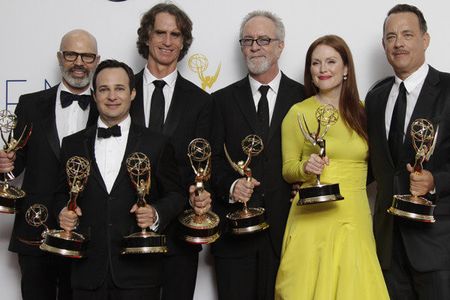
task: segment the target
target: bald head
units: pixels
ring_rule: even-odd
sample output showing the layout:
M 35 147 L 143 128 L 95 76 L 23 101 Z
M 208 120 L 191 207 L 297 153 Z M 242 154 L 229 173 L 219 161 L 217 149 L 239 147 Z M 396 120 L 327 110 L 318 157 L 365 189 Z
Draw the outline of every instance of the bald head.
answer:
M 94 36 L 90 33 L 89 32 L 82 29 L 77 29 L 70 31 L 63 36 L 61 40 L 60 47 L 60 51 L 67 51 L 67 47 L 71 46 L 73 44 L 83 44 L 83 45 L 86 49 L 90 50 L 85 52 L 93 53 L 97 54 L 97 42 Z
M 87 31 L 80 29 L 76 29 L 67 33 L 61 38 L 60 49 L 57 54 L 63 81 L 66 87 L 74 93 L 80 93 L 89 88 L 89 85 L 94 71 L 100 58 L 98 55 L 96 38 Z

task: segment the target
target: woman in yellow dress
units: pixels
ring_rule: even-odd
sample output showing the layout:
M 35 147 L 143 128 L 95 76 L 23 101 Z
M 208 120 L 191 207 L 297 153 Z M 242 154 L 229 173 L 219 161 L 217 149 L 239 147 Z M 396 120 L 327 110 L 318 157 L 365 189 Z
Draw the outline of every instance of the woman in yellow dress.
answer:
M 320 173 L 321 182 L 338 183 L 344 200 L 298 206 L 298 194 L 292 203 L 284 236 L 281 261 L 277 276 L 275 299 L 284 300 L 311 299 L 340 299 L 344 300 L 389 299 L 381 269 L 377 258 L 370 211 L 366 191 L 366 182 L 368 151 L 365 113 L 358 94 L 352 55 L 344 40 L 334 35 L 326 35 L 314 41 L 307 51 L 304 76 L 306 94 L 309 98 L 293 106 L 283 120 L 282 131 L 283 176 L 288 183 L 312 184 Z M 321 158 L 318 154 L 318 148 L 307 141 L 301 131 L 298 122 L 298 115 L 304 116 L 310 130 L 314 133 L 317 129 L 316 109 L 325 104 L 334 106 L 339 111 L 339 119 L 325 135 L 327 156 Z

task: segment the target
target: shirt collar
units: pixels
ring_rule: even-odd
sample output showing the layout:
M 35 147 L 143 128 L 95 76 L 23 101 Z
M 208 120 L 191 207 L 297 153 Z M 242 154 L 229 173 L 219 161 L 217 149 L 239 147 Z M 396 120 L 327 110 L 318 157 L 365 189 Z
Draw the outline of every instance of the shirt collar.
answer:
M 131 118 L 129 114 L 128 114 L 126 118 L 124 120 L 117 124 L 118 125 L 119 125 L 121 129 L 122 135 L 127 132 L 128 132 L 131 125 Z M 104 123 L 99 116 L 97 123 L 97 127 L 106 128 L 110 127 Z
M 420 67 L 413 73 L 403 81 L 406 89 L 408 93 L 409 93 L 415 89 L 418 85 L 424 81 L 428 73 L 429 69 L 429 65 L 425 63 Z M 402 81 L 399 77 L 395 76 L 395 82 L 398 87 L 400 85 Z
M 256 80 L 251 76 L 249 74 L 249 80 L 252 93 L 252 95 L 256 95 L 261 85 L 268 85 L 272 91 L 276 94 L 278 93 L 278 91 L 281 79 L 281 71 L 278 71 L 278 73 L 274 78 L 272 81 L 267 84 L 263 84 Z
M 149 70 L 147 66 L 144 68 L 143 81 L 144 85 L 148 85 L 152 84 L 154 80 L 163 80 L 165 81 L 167 86 L 172 89 L 174 88 L 178 73 L 176 68 L 173 72 L 162 78 L 156 78 Z

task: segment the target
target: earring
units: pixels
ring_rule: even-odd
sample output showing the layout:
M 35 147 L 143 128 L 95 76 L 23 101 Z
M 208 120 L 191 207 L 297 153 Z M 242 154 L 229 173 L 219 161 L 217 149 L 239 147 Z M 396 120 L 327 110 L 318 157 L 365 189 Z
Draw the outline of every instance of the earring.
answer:
M 347 75 L 346 73 L 343 77 L 344 82 L 346 79 L 347 81 Z

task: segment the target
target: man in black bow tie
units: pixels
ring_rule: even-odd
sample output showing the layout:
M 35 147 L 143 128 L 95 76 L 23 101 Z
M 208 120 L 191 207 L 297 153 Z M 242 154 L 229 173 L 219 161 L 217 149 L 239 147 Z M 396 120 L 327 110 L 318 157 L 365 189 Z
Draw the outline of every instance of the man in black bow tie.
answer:
M 125 64 L 114 60 L 106 60 L 99 64 L 93 78 L 94 96 L 99 113 L 97 124 L 64 139 L 61 152 L 61 160 L 63 167 L 69 158 L 76 155 L 87 158 L 91 163 L 91 172 L 84 191 L 77 200 L 78 206 L 75 212 L 68 210 L 66 206 L 69 197 L 67 181 L 64 177 L 56 197 L 54 212 L 58 214 L 60 226 L 66 230 L 73 230 L 78 224 L 78 231 L 85 235 L 89 234 L 90 239 L 85 259 L 73 261 L 72 268 L 73 299 L 110 299 L 107 295 L 114 295 L 113 299 L 138 299 L 159 300 L 162 280 L 162 257 L 157 254 L 121 256 L 122 237 L 148 227 L 160 233 L 184 209 L 183 191 L 174 155 L 174 150 L 166 137 L 142 126 L 130 123 L 129 108 L 135 96 L 133 71 Z M 146 206 L 138 207 L 135 187 L 131 183 L 125 165 L 126 158 L 133 152 L 143 152 L 150 160 L 151 170 L 151 187 Z
M 19 263 L 22 275 L 22 299 L 44 300 L 53 299 L 71 299 L 71 294 L 69 272 L 69 264 L 66 260 L 46 254 L 37 247 L 22 242 L 19 240 L 41 240 L 42 227 L 36 228 L 27 224 L 24 217 L 25 213 L 30 206 L 37 203 L 44 205 L 50 210 L 54 193 L 57 187 L 60 174 L 60 146 L 63 138 L 84 128 L 89 124 L 95 123 L 98 113 L 91 97 L 90 80 L 99 60 L 96 40 L 89 32 L 77 29 L 66 33 L 61 40 L 60 47 L 57 55 L 62 77 L 61 83 L 49 89 L 26 95 L 21 96 L 15 112 L 19 121 L 17 128 L 16 136 L 19 136 L 24 125 L 33 126 L 33 132 L 25 148 L 20 150 L 16 153 L 8 153 L 0 152 L 0 172 L 13 170 L 14 174 L 18 175 L 26 168 L 22 187 L 27 193 L 26 197 L 17 201 L 19 211 L 16 216 L 10 243 L 9 250 L 18 253 Z M 46 225 L 50 228 L 57 228 L 56 218 L 49 216 Z M 79 104 L 71 104 L 75 99 Z

